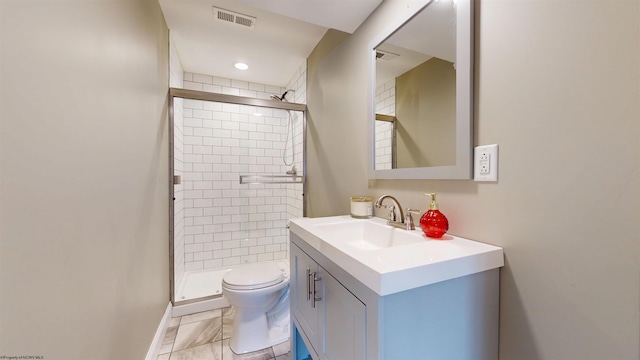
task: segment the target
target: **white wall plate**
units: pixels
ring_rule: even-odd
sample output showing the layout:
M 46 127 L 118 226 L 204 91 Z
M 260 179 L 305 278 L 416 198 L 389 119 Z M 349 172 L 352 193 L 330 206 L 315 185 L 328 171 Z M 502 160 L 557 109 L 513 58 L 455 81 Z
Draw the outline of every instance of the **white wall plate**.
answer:
M 498 181 L 498 144 L 491 144 L 493 145 L 476 146 L 474 149 L 474 181 L 485 182 Z

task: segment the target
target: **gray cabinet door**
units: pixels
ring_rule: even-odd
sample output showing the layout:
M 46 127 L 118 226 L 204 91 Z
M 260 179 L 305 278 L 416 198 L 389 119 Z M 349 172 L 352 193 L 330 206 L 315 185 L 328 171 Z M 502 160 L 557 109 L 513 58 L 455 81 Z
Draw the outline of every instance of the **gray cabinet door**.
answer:
M 317 304 L 322 307 L 323 315 L 321 326 L 321 335 L 323 340 L 322 349 L 317 349 L 321 359 L 348 359 L 352 360 L 365 359 L 366 353 L 365 348 L 366 326 L 366 306 L 334 278 L 320 267 L 320 274 L 323 291 L 322 298 Z
M 290 299 L 292 312 L 300 326 L 300 330 L 312 344 L 320 344 L 319 328 L 320 318 L 320 303 L 316 303 L 316 307 L 312 307 L 312 300 L 309 300 L 309 294 L 310 286 L 313 286 L 308 274 L 317 272 L 319 267 L 312 259 L 296 246 L 292 244 L 291 249 L 291 265 L 293 272 L 291 275 L 291 295 Z M 316 291 L 319 291 L 320 284 L 316 283 Z

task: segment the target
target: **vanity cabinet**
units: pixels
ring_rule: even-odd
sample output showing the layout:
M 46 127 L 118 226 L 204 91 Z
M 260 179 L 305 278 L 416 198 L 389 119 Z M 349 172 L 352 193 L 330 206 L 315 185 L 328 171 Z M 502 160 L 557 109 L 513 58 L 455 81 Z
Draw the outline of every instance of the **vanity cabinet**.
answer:
M 344 260 L 340 252 L 332 251 L 325 242 L 306 242 L 303 237 L 313 238 L 301 232 L 297 235 L 292 226 L 290 238 L 292 345 L 293 359 L 329 359 L 333 360 L 356 359 L 417 359 L 494 360 L 498 358 L 498 319 L 499 269 L 495 268 L 381 296 L 365 284 L 364 275 L 358 274 L 359 279 L 336 263 Z M 406 279 L 398 278 L 399 282 Z
M 291 245 L 291 254 L 292 277 L 291 286 L 291 307 L 295 325 L 305 339 L 306 346 L 314 359 L 365 359 L 365 305 L 356 297 L 352 294 L 329 273 L 296 245 Z

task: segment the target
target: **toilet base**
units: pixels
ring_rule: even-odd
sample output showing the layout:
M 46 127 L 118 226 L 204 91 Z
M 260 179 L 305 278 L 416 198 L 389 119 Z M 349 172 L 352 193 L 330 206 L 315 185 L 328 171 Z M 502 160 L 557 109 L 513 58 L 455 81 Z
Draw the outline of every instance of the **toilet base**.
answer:
M 276 324 L 270 324 L 265 313 L 259 314 L 249 313 L 236 309 L 233 329 L 229 344 L 232 351 L 236 354 L 242 354 L 256 351 L 271 347 L 289 340 L 290 334 L 290 323 L 288 315 Z

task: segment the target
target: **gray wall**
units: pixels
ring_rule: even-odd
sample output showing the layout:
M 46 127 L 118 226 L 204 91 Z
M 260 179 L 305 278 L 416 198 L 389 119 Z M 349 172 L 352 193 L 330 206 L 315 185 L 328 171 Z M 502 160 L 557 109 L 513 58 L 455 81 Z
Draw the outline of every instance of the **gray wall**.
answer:
M 168 208 L 168 135 L 167 131 L 168 31 L 158 4 L 154 0 L 118 1 L 4 1 L 0 2 L 1 85 L 0 180 L 1 206 L 0 235 L 0 356 L 42 356 L 46 359 L 143 359 L 169 301 Z
M 500 359 L 635 359 L 639 358 L 640 260 L 639 254 L 640 214 L 640 91 L 640 17 L 638 1 L 542 1 L 482 0 L 476 10 L 475 144 L 500 144 L 499 182 L 383 180 L 367 180 L 367 122 L 370 40 L 392 20 L 406 15 L 406 2 L 387 1 L 346 41 L 309 67 L 308 102 L 310 114 L 308 154 L 308 216 L 349 214 L 348 196 L 394 194 L 404 207 L 427 209 L 424 192 L 437 192 L 442 211 L 449 217 L 451 234 L 502 246 L 506 255 L 506 265 L 501 272 Z M 381 209 L 376 215 L 387 216 Z

